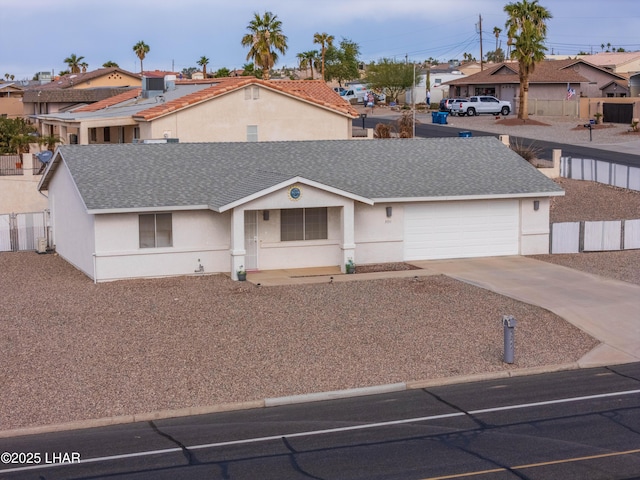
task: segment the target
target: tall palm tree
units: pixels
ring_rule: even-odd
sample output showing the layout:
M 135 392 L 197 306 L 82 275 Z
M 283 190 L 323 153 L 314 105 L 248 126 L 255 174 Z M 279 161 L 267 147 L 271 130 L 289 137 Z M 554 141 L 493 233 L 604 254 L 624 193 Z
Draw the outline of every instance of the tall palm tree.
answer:
M 522 0 L 518 2 L 507 4 L 504 9 L 508 16 L 505 26 L 508 32 L 508 44 L 514 47 L 511 56 L 517 60 L 519 65 L 520 94 L 518 119 L 528 119 L 528 96 L 530 75 L 534 72 L 536 64 L 544 59 L 546 48 L 544 44 L 547 28 L 546 21 L 552 18 L 551 13 L 544 7 L 538 4 L 538 0 Z
M 493 33 L 496 39 L 496 45 L 495 50 L 497 53 L 498 47 L 499 36 L 502 31 L 503 30 L 498 27 L 494 27 L 493 29 Z
M 254 13 L 254 17 L 247 27 L 248 33 L 242 37 L 241 44 L 249 49 L 246 59 L 253 60 L 254 64 L 263 69 L 263 79 L 269 80 L 269 74 L 271 69 L 278 60 L 278 52 L 285 54 L 287 47 L 287 38 L 282 32 L 282 22 L 277 19 L 277 15 L 267 11 L 261 17 L 258 13 Z
M 202 67 L 202 71 L 204 78 L 207 78 L 207 66 L 210 61 L 206 56 L 202 56 L 198 61 L 197 64 L 201 66 Z
M 71 73 L 79 73 L 81 68 L 81 64 L 84 59 L 83 55 L 79 57 L 75 54 L 73 53 L 63 61 L 68 65 Z
M 144 41 L 140 41 L 133 46 L 133 50 L 138 58 L 140 59 L 141 71 L 141 75 L 143 72 L 143 61 L 146 56 L 146 55 L 150 50 L 150 48 Z
M 321 45 L 321 71 L 322 79 L 325 80 L 325 56 L 327 48 L 333 46 L 334 36 L 324 33 L 315 33 L 313 39 L 313 43 Z

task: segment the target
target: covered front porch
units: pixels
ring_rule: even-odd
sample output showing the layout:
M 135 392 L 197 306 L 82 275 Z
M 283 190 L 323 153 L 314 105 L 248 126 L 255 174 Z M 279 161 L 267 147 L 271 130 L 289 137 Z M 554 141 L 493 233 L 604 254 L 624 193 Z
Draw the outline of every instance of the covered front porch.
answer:
M 250 200 L 228 208 L 231 212 L 231 224 L 230 273 L 233 280 L 238 280 L 238 272 L 255 272 L 298 269 L 328 269 L 329 274 L 344 272 L 346 263 L 355 260 L 354 219 L 354 203 L 357 199 L 351 195 L 297 178 L 272 188 Z

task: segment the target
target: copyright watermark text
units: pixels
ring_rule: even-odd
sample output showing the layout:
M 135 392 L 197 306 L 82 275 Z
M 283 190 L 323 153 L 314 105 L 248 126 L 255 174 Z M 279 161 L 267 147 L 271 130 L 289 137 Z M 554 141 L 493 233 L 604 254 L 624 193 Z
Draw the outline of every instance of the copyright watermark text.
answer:
M 47 452 L 43 453 L 37 452 L 8 452 L 6 451 L 0 454 L 0 463 L 8 465 L 30 465 L 53 464 L 68 464 L 79 463 L 81 459 L 79 452 Z

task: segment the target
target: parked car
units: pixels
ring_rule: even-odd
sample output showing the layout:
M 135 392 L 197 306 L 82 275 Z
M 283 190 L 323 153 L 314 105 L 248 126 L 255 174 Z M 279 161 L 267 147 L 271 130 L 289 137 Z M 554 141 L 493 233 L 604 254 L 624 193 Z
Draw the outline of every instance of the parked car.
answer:
M 451 115 L 458 115 L 462 116 L 466 115 L 473 116 L 485 113 L 497 115 L 501 114 L 505 116 L 509 114 L 512 110 L 511 102 L 506 101 L 502 101 L 492 96 L 488 96 L 473 96 L 468 99 L 459 99 L 451 105 L 450 109 Z
M 440 102 L 439 107 L 439 111 L 452 113 L 451 112 L 452 105 L 456 102 L 464 101 L 466 99 L 454 98 L 443 98 Z

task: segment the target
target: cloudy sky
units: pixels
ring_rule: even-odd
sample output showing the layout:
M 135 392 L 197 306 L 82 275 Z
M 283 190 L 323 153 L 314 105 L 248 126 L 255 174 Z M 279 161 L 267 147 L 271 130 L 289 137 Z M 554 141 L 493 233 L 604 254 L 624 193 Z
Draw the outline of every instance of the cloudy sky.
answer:
M 107 61 L 115 61 L 122 69 L 139 72 L 139 62 L 131 47 L 140 40 L 151 46 L 143 68 L 180 71 L 184 68 L 193 67 L 202 55 L 210 59 L 208 70 L 241 68 L 246 61 L 247 50 L 239 43 L 254 12 L 272 11 L 280 19 L 289 47 L 276 66 L 296 66 L 296 53 L 319 48 L 312 41 L 314 32 L 327 32 L 338 40 L 346 38 L 359 43 L 362 59 L 366 62 L 386 57 L 419 61 L 432 57 L 441 60 L 461 58 L 466 51 L 479 58 L 480 44 L 478 17 L 482 14 L 483 52 L 495 49 L 494 27 L 504 28 L 506 17 L 502 8 L 509 0 L 219 0 L 29 0 L 11 1 L 3 0 L 0 6 L 0 77 L 10 72 L 17 80 L 31 78 L 38 71 L 58 72 L 67 68 L 63 60 L 73 53 L 84 58 L 92 71 Z M 640 0 L 539 0 L 554 15 L 548 26 L 548 47 L 550 53 L 575 54 L 582 50 L 599 52 L 602 44 L 640 51 Z M 506 46 L 504 31 L 499 40 Z

